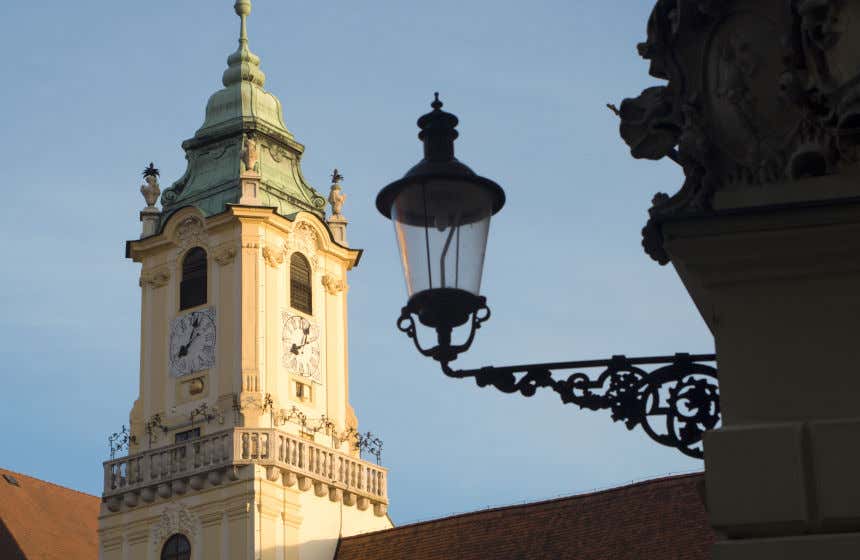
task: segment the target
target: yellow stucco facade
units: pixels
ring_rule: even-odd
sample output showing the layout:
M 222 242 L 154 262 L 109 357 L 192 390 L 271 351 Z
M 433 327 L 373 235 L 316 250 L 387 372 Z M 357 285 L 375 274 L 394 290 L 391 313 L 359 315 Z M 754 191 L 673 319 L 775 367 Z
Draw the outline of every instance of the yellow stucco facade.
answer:
M 128 457 L 105 462 L 105 486 L 100 522 L 100 557 L 105 560 L 158 560 L 165 541 L 174 534 L 183 534 L 191 544 L 191 559 L 331 560 L 339 537 L 391 527 L 387 513 L 387 470 L 360 458 L 355 445 L 356 419 L 348 399 L 347 304 L 347 272 L 357 264 L 361 253 L 334 240 L 332 229 L 315 214 L 300 212 L 289 219 L 264 206 L 228 205 L 225 212 L 207 217 L 195 206 L 184 207 L 170 215 L 159 233 L 128 243 L 128 256 L 142 265 L 140 280 L 142 300 L 140 390 L 130 414 L 131 440 Z M 186 332 L 174 332 L 184 317 L 203 313 L 212 318 L 214 337 L 206 332 L 215 362 L 203 360 L 178 374 L 173 366 L 177 354 L 188 351 L 199 333 L 192 332 L 178 353 L 174 339 L 185 340 Z M 206 301 L 199 306 L 179 310 L 184 255 L 198 246 L 206 252 Z M 298 252 L 310 265 L 311 313 L 291 307 L 291 259 Z M 320 356 L 299 372 L 291 358 L 314 344 Z M 290 321 L 301 326 L 296 340 Z

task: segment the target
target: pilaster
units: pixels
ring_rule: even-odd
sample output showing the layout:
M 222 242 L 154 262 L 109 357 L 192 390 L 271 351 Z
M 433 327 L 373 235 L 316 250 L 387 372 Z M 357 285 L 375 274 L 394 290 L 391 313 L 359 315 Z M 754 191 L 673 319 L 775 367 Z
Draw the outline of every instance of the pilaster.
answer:
M 854 474 L 860 465 L 860 453 L 845 444 L 860 436 L 860 377 L 849 374 L 851 366 L 860 360 L 860 347 L 855 343 L 860 321 L 860 204 L 843 201 L 837 204 L 787 209 L 754 209 L 703 220 L 682 221 L 664 224 L 665 247 L 683 280 L 691 289 L 713 332 L 718 353 L 723 427 L 704 436 L 708 511 L 714 527 L 732 539 L 717 546 L 714 558 L 785 558 L 791 542 L 801 550 L 819 551 L 804 557 L 838 558 L 827 554 L 860 544 L 854 535 L 838 539 L 807 536 L 812 533 L 860 533 L 860 483 Z M 747 550 L 738 539 L 752 539 Z

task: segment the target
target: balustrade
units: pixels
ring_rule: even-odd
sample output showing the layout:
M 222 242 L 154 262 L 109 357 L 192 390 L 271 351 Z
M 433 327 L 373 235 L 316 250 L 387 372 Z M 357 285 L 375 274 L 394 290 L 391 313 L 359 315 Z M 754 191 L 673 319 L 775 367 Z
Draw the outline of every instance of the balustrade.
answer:
M 237 462 L 254 462 L 258 461 L 282 467 L 301 475 L 305 475 L 319 481 L 341 485 L 345 490 L 369 495 L 376 499 L 387 499 L 385 484 L 386 469 L 373 464 L 350 456 L 344 453 L 283 433 L 276 429 L 257 429 L 237 428 L 236 447 L 235 454 Z
M 231 463 L 230 450 L 231 431 L 222 431 L 202 438 L 148 451 L 131 456 L 105 462 L 105 495 L 115 494 L 146 485 L 169 480 L 184 475 L 188 475 L 207 470 L 213 466 L 225 466 Z
M 295 437 L 275 429 L 258 429 L 238 428 L 219 432 L 196 439 L 105 462 L 105 480 L 104 495 L 109 496 L 231 465 L 257 463 L 281 468 L 292 472 L 378 501 L 387 502 L 387 494 L 385 485 L 386 469 L 341 452 Z

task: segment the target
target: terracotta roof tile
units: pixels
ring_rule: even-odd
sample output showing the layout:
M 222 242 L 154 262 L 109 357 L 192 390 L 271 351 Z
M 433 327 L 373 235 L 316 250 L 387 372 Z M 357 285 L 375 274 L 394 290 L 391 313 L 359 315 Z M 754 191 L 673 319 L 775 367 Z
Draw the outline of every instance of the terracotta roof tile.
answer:
M 12 560 L 24 559 L 33 560 L 92 560 L 98 557 L 98 538 L 97 533 L 100 498 L 6 470 L 0 468 L 0 558 Z M 9 475 L 18 481 L 19 486 L 8 483 L 2 475 Z
M 658 479 L 605 491 L 548 501 L 470 513 L 341 539 L 335 560 L 475 560 L 489 558 L 496 560 L 642 560 L 708 560 L 715 535 L 709 526 L 699 490 L 703 475 L 695 474 Z

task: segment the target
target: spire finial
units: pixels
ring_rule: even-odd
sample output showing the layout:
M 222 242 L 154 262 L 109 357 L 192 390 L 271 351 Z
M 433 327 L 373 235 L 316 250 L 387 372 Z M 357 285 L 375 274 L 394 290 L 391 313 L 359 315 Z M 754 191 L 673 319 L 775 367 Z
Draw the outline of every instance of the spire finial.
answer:
M 239 37 L 240 45 L 247 45 L 247 35 L 246 20 L 251 12 L 251 0 L 236 0 L 234 7 L 235 12 L 241 19 L 240 39 Z
M 251 0 L 236 0 L 234 7 L 235 13 L 241 18 L 241 24 L 238 50 L 228 57 L 228 68 L 223 75 L 222 83 L 227 87 L 243 82 L 251 82 L 263 88 L 265 81 L 265 75 L 259 68 L 260 59 L 249 50 L 246 21 L 251 12 Z

